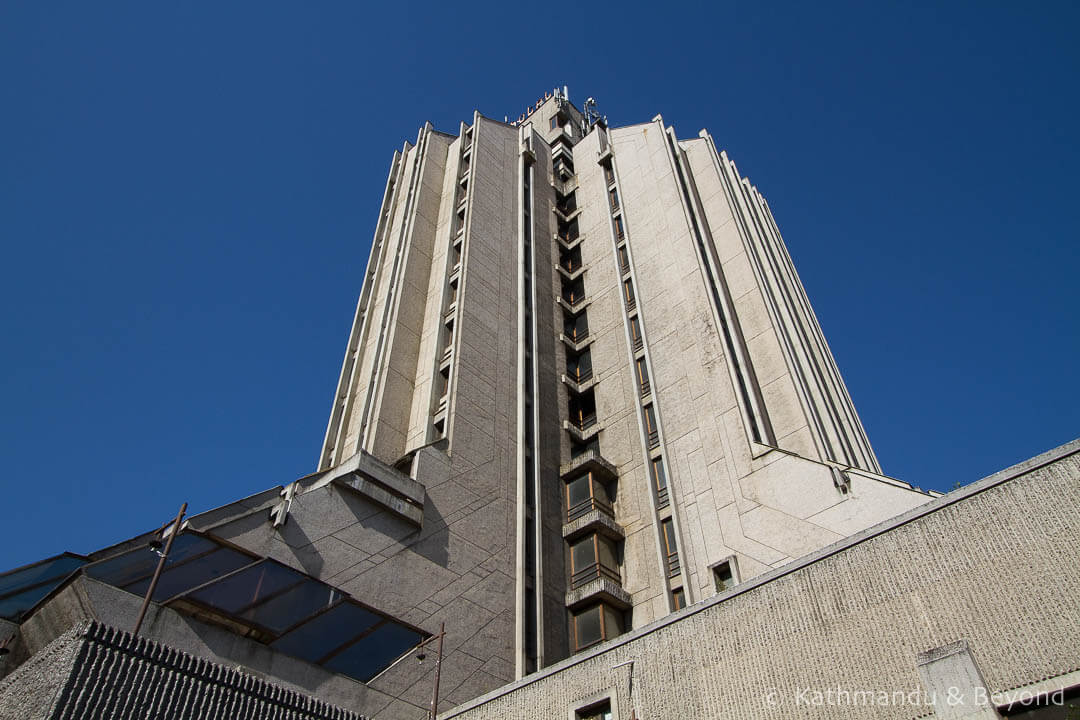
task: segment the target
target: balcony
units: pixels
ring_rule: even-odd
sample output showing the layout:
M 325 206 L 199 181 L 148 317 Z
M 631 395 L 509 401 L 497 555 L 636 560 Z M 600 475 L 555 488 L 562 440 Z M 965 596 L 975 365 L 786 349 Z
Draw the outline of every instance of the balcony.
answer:
M 583 568 L 571 574 L 570 583 L 570 589 L 578 589 L 583 587 L 594 581 L 601 579 L 606 579 L 621 585 L 621 577 L 618 568 L 613 568 L 601 563 L 594 563 Z
M 603 427 L 597 423 L 595 413 L 591 417 L 587 417 L 583 422 L 563 420 L 563 429 L 567 431 L 576 442 L 585 443 L 597 435 L 602 431 Z
M 566 374 L 561 375 L 561 380 L 571 392 L 581 394 L 593 389 L 597 381 L 593 376 L 591 370 L 582 375 L 582 380 L 577 380 L 574 375 Z
M 582 276 L 584 272 L 584 268 L 579 262 L 576 266 L 569 264 L 573 269 L 568 268 L 567 265 L 561 264 L 555 265 L 560 275 L 568 281 L 572 281 L 576 280 Z

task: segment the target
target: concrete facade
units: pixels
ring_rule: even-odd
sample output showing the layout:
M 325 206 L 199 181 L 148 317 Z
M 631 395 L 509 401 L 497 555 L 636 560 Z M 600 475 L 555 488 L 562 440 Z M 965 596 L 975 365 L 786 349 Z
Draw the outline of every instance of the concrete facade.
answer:
M 1015 701 L 1041 695 L 1051 702 L 1065 703 L 1065 691 L 1080 684 L 1080 443 L 1076 441 L 950 494 L 718 596 L 443 714 L 442 718 L 464 720 L 512 717 L 575 718 L 575 710 L 610 697 L 619 718 L 780 718 L 846 718 L 997 717 Z
M 681 142 L 659 115 L 650 122 L 617 129 L 581 112 L 559 92 L 547 93 L 515 124 L 475 116 L 450 136 L 427 125 L 392 157 L 380 213 L 316 473 L 188 519 L 184 528 L 294 569 L 429 635 L 446 626 L 440 707 L 453 708 L 510 683 L 511 691 L 491 706 L 525 709 L 523 677 L 554 677 L 543 668 L 576 668 L 624 633 L 635 643 L 675 637 L 689 643 L 706 619 L 728 629 L 756 627 L 750 635 L 722 635 L 696 654 L 732 642 L 808 654 L 778 626 L 823 613 L 814 588 L 856 583 L 852 597 L 869 603 L 868 589 L 843 572 L 884 580 L 892 562 L 877 554 L 814 582 L 788 580 L 807 568 L 803 560 L 904 512 L 922 512 L 937 496 L 883 475 L 765 200 L 706 133 Z M 275 651 L 267 644 L 171 600 L 152 607 L 142 631 L 147 639 L 378 720 L 423 718 L 430 695 L 431 668 L 404 656 L 365 683 Z M 11 634 L 13 653 L 0 663 L 0 678 L 31 662 L 87 622 L 126 630 L 138 610 L 138 596 L 77 572 L 15 622 L 0 621 L 0 638 Z M 748 691 L 766 661 L 746 655 L 745 678 L 701 676 L 699 685 L 675 686 L 707 696 Z M 559 703 L 609 690 L 572 679 L 555 693 Z M 89 555 L 92 563 L 146 545 L 149 533 Z M 957 639 L 927 632 L 916 651 L 929 651 Z M 973 639 L 972 652 L 991 685 L 998 678 Z M 957 653 L 925 667 L 966 667 Z M 610 697 L 628 718 L 631 698 Z M 810 574 L 836 563 L 831 552 Z

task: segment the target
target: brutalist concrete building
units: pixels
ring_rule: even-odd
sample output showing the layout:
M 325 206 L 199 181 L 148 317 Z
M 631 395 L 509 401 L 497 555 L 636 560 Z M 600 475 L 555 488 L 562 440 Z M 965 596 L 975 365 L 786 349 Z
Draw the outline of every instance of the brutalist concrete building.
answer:
M 546 94 L 513 123 L 476 116 L 450 135 L 426 126 L 392 158 L 377 227 L 316 473 L 87 555 L 68 554 L 0 575 L 0 717 L 70 718 L 155 717 L 421 718 L 429 711 L 434 662 L 417 663 L 415 648 L 445 627 L 438 705 L 444 717 L 994 717 L 1003 712 L 1057 712 L 1080 680 L 1079 475 L 1075 444 L 942 498 L 883 475 L 765 200 L 706 132 L 682 141 L 661 119 L 612 129 L 589 101 L 582 112 L 559 90 Z M 851 693 L 869 690 L 937 696 L 959 687 L 967 702 L 851 702 Z M 151 588 L 162 540 L 172 541 L 160 580 Z M 146 594 L 152 600 L 138 635 L 130 633 Z M 813 702 L 829 690 L 847 691 L 846 702 Z

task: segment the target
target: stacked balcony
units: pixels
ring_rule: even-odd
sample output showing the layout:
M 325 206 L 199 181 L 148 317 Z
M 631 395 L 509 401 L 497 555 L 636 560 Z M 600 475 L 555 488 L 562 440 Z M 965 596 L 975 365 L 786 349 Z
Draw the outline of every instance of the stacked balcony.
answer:
M 570 616 L 571 644 L 575 652 L 622 632 L 631 602 L 621 584 L 621 560 L 624 532 L 615 521 L 613 506 L 617 476 L 615 468 L 600 455 L 600 435 L 602 428 L 597 420 L 597 380 L 592 369 L 588 315 L 587 272 L 582 260 L 582 237 L 577 224 L 582 211 L 577 202 L 577 183 L 568 133 L 557 135 L 552 152 L 555 201 L 553 208 L 558 256 L 557 274 L 560 285 L 556 301 L 562 312 L 563 326 L 560 338 L 565 346 L 566 366 L 561 378 L 567 393 L 567 415 L 562 424 L 570 439 L 571 460 L 559 470 L 565 486 L 563 536 L 567 546 L 568 568 L 566 603 Z

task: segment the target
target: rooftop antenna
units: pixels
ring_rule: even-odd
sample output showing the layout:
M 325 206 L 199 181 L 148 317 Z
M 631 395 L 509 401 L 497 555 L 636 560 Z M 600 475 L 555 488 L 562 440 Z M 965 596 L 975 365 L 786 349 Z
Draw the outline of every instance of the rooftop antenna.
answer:
M 583 108 L 587 123 L 590 128 L 598 121 L 602 119 L 601 115 L 597 107 L 597 103 L 593 97 L 588 97 L 585 102 Z

